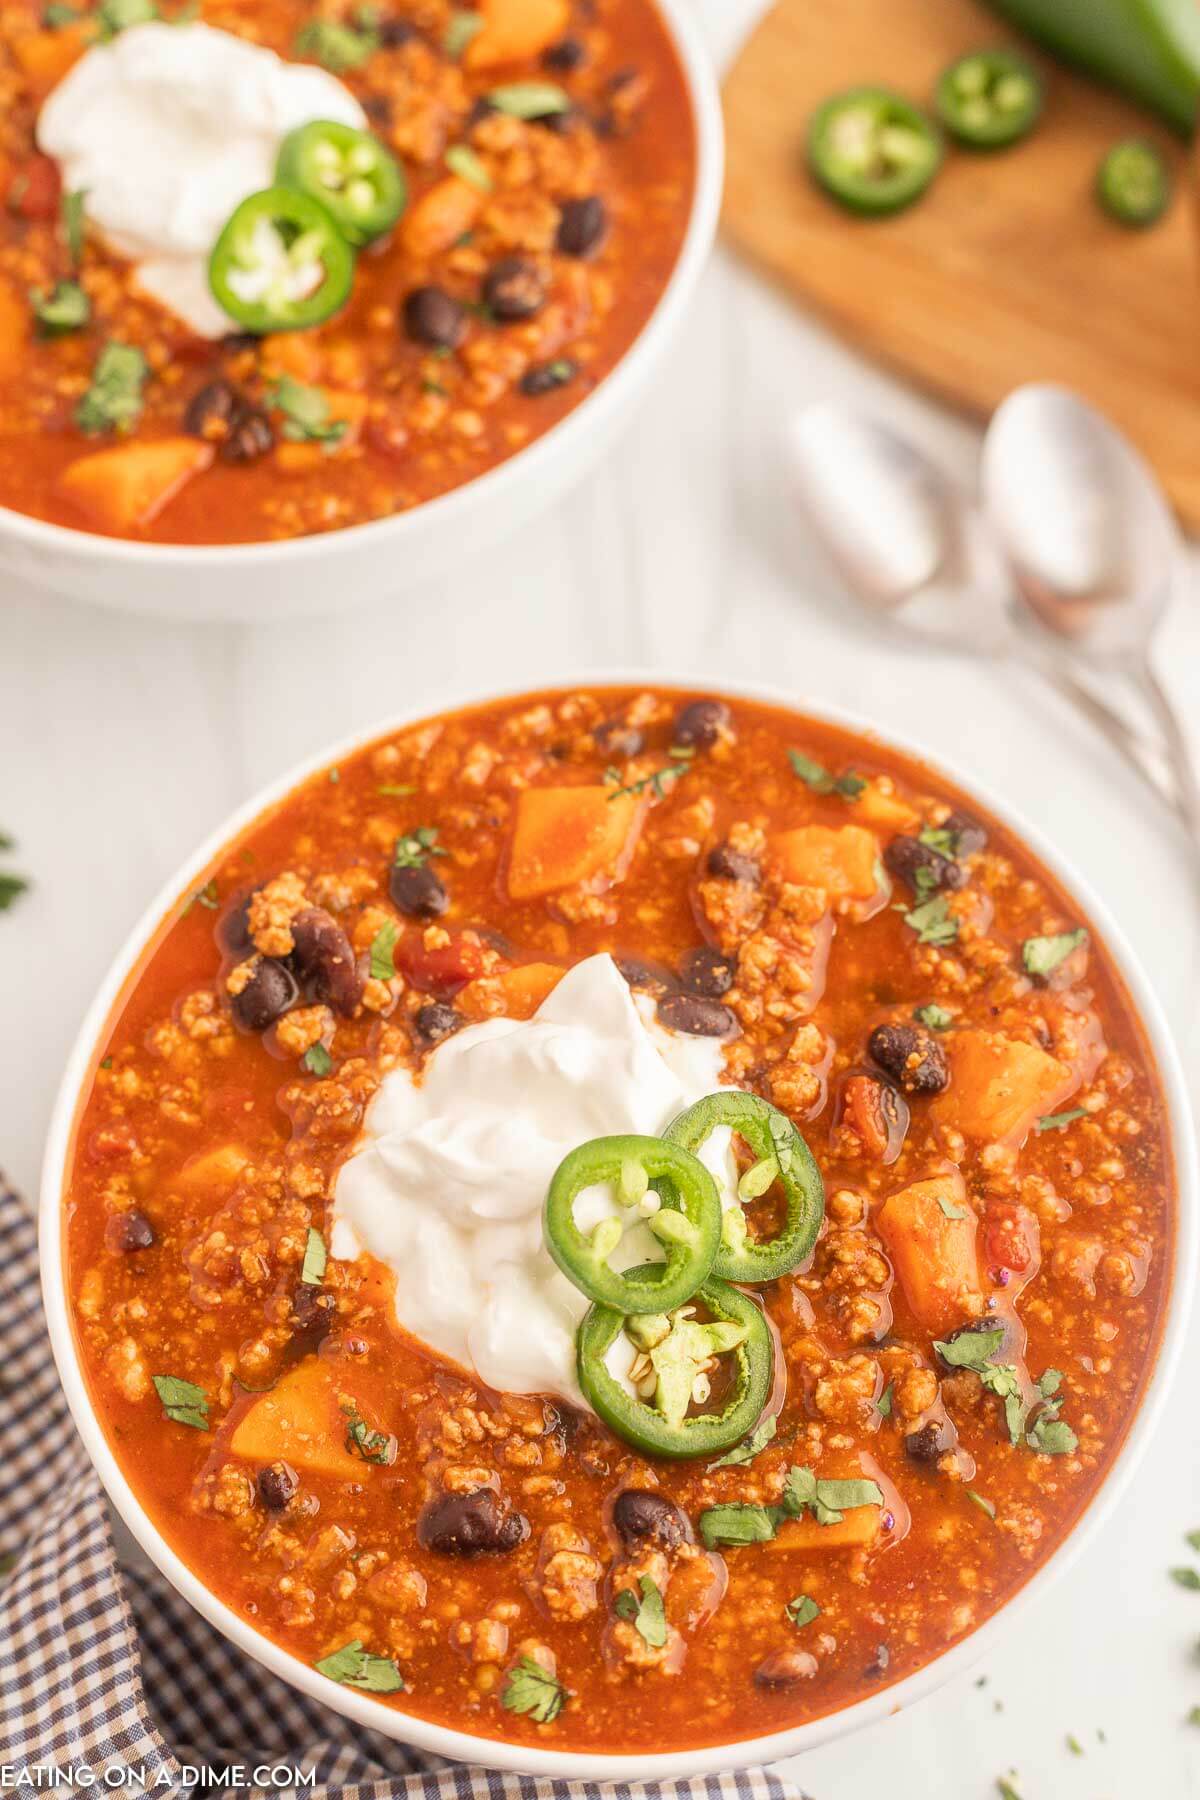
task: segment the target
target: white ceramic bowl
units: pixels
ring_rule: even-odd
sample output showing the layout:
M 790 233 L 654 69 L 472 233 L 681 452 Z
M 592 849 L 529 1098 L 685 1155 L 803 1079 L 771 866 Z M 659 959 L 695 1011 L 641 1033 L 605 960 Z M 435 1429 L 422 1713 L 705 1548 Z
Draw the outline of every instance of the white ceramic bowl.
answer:
M 385 1708 L 346 1687 L 335 1685 L 258 1633 L 214 1596 L 166 1543 L 136 1498 L 92 1412 L 72 1330 L 63 1272 L 61 1201 L 78 1095 L 95 1062 L 96 1046 L 122 987 L 163 916 L 189 891 L 224 844 L 314 770 L 345 759 L 367 742 L 436 712 L 501 696 L 459 695 L 426 703 L 326 750 L 271 785 L 230 818 L 168 882 L 137 925 L 95 997 L 69 1057 L 52 1118 L 43 1169 L 40 1202 L 40 1247 L 44 1299 L 53 1352 L 78 1431 L 111 1499 L 138 1543 L 187 1601 L 243 1651 L 312 1698 L 367 1727 L 451 1759 L 542 1776 L 589 1780 L 662 1780 L 777 1761 L 869 1724 L 928 1694 L 976 1663 L 1025 1612 L 1031 1599 L 1060 1577 L 1113 1513 L 1157 1424 L 1182 1351 L 1200 1258 L 1197 1169 L 1189 1100 L 1177 1053 L 1153 991 L 1101 899 L 1066 865 L 1056 849 L 1003 802 L 970 782 L 910 740 L 883 740 L 946 773 L 1022 839 L 1049 870 L 1073 892 L 1104 940 L 1146 1029 L 1167 1103 L 1177 1182 L 1176 1258 L 1158 1355 L 1143 1399 L 1108 1477 L 1064 1543 L 1003 1607 L 971 1635 L 907 1677 L 827 1717 L 767 1736 L 666 1754 L 604 1755 L 515 1746 L 453 1730 Z M 862 719 L 767 688 L 697 681 L 668 683 L 686 693 L 713 692 L 788 707 L 868 735 L 879 735 Z M 645 672 L 616 671 L 576 681 L 543 685 L 596 689 L 606 684 L 657 683 Z
M 550 505 L 596 461 L 627 420 L 687 307 L 714 240 L 723 176 L 723 125 L 715 74 L 688 0 L 655 0 L 676 50 L 691 102 L 696 138 L 695 185 L 686 233 L 670 278 L 650 318 L 620 361 L 584 400 L 541 437 L 490 471 L 441 496 L 388 519 L 287 541 L 217 546 L 189 546 L 126 541 L 50 524 L 0 506 L 0 570 L 31 584 L 99 605 L 173 619 L 269 621 L 343 610 L 359 601 L 375 600 L 437 575 Z

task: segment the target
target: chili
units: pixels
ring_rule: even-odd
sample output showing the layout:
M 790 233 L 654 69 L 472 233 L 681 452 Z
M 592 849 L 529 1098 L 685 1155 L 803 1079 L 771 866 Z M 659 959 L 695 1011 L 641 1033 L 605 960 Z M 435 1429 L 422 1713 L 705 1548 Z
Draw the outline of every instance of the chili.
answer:
M 1010 146 L 1028 136 L 1037 122 L 1042 106 L 1042 84 L 1038 73 L 1025 57 L 1006 49 L 992 49 L 970 53 L 950 64 L 939 80 L 936 96 L 938 120 L 959 142 L 976 149 L 996 149 Z
M 250 196 L 237 207 L 217 240 L 209 264 L 209 283 L 216 301 L 240 327 L 255 333 L 300 329 L 319 323 L 337 311 L 349 297 L 353 281 L 354 253 L 329 212 L 317 201 L 296 189 L 276 186 Z
M 324 205 L 346 238 L 355 245 L 365 245 L 389 230 L 402 214 L 408 193 L 401 166 L 376 136 L 335 121 L 319 120 L 307 123 L 288 134 L 281 145 L 275 172 L 276 183 L 299 190 Z
M 897 93 L 882 87 L 862 86 L 832 97 L 819 108 L 810 125 L 808 151 L 810 168 L 819 185 L 849 210 L 866 215 L 881 215 L 895 212 L 913 203 L 927 190 L 941 164 L 942 146 L 936 127 L 921 110 Z
M 1157 222 L 1168 208 L 1172 193 L 1172 178 L 1165 159 L 1153 145 L 1140 140 L 1127 140 L 1111 148 L 1101 162 L 1096 179 L 1096 195 L 1102 209 L 1118 223 L 1134 229 L 1145 229 Z

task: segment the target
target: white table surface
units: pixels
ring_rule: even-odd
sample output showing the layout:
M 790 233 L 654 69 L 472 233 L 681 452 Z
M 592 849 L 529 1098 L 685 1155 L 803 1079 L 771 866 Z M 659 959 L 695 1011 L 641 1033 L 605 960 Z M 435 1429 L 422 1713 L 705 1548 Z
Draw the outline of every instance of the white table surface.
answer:
M 503 546 L 464 563 L 458 576 L 332 620 L 283 629 L 170 627 L 9 590 L 0 604 L 0 825 L 19 839 L 18 865 L 35 879 L 34 891 L 0 921 L 0 1151 L 9 1177 L 31 1192 L 60 1063 L 100 973 L 159 884 L 227 811 L 298 758 L 414 699 L 620 665 L 781 682 L 796 696 L 840 704 L 919 737 L 1006 794 L 1101 889 L 1147 966 L 1194 1076 L 1199 1068 L 1196 893 L 1182 840 L 1109 751 L 1032 680 L 1009 669 L 901 653 L 857 628 L 784 502 L 776 444 L 788 407 L 821 396 L 860 400 L 970 474 L 978 436 L 875 371 L 720 255 L 631 433 L 579 490 Z M 1167 1567 L 1188 1559 L 1181 1533 L 1200 1524 L 1200 1438 L 1193 1382 L 1187 1382 L 1119 1515 L 987 1665 L 985 1687 L 966 1677 L 914 1709 L 806 1757 L 793 1771 L 815 1800 L 984 1800 L 1012 1767 L 1025 1800 L 1179 1800 L 1200 1795 L 1200 1729 L 1183 1721 L 1200 1696 L 1200 1598 L 1168 1582 Z M 1200 700 L 1200 630 L 1193 562 L 1162 637 L 1160 667 L 1192 717 Z M 715 53 L 723 58 L 756 12 L 758 0 L 702 0 Z

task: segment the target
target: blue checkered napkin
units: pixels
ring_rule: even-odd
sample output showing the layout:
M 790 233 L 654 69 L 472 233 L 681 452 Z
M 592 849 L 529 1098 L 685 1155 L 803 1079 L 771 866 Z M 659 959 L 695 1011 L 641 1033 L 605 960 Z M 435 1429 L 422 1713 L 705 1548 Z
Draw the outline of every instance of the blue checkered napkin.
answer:
M 204 1770 L 277 1764 L 317 1771 L 317 1786 L 297 1791 L 316 1800 L 608 1800 L 802 1800 L 795 1790 L 764 1770 L 678 1782 L 638 1784 L 565 1784 L 466 1768 L 426 1756 L 344 1720 L 243 1657 L 157 1576 L 120 1568 L 101 1487 L 74 1432 L 49 1349 L 41 1312 L 34 1227 L 0 1180 L 0 1555 L 16 1562 L 0 1590 L 0 1763 L 87 1767 L 97 1773 L 97 1786 L 79 1791 L 105 1800 L 99 1772 L 119 1766 L 142 1769 L 151 1796 L 185 1792 L 184 1764 Z M 279 1789 L 242 1789 L 248 1800 L 269 1800 Z

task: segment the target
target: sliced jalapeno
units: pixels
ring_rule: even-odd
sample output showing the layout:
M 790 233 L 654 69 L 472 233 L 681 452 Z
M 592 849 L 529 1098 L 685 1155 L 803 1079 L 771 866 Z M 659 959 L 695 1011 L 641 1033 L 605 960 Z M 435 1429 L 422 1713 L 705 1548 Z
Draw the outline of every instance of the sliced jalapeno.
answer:
M 593 1408 L 615 1433 L 640 1451 L 665 1458 L 706 1457 L 734 1446 L 754 1429 L 767 1403 L 773 1381 L 774 1355 L 772 1336 L 762 1312 L 747 1295 L 717 1279 L 702 1284 L 694 1297 L 712 1317 L 709 1321 L 662 1316 L 642 1339 L 656 1379 L 653 1396 L 645 1401 L 633 1394 L 609 1371 L 605 1358 L 623 1327 L 640 1347 L 639 1320 L 627 1320 L 619 1310 L 593 1304 L 577 1334 L 577 1369 L 580 1386 Z M 705 1362 L 731 1354 L 736 1364 L 732 1386 L 720 1412 L 696 1411 L 696 1381 Z M 653 1263 L 631 1273 L 651 1287 L 662 1265 Z
M 596 1138 L 565 1156 L 551 1180 L 544 1208 L 544 1237 L 551 1255 L 566 1277 L 593 1301 L 624 1314 L 669 1312 L 693 1296 L 710 1271 L 720 1243 L 721 1205 L 715 1182 L 707 1169 L 685 1149 L 661 1139 L 631 1135 Z M 610 1267 L 609 1259 L 625 1232 L 621 1219 L 610 1215 L 587 1236 L 575 1222 L 576 1197 L 587 1187 L 610 1183 L 638 1223 L 644 1222 L 665 1248 L 665 1263 L 622 1273 Z M 647 1217 L 641 1206 L 653 1182 L 662 1186 L 653 1197 L 657 1207 Z M 645 1275 L 646 1268 L 660 1271 L 652 1277 Z
M 1100 205 L 1117 222 L 1135 229 L 1144 229 L 1155 223 L 1167 209 L 1172 193 L 1171 173 L 1164 158 L 1154 145 L 1144 141 L 1131 139 L 1114 146 L 1103 159 L 1097 175 L 1096 192 Z
M 399 163 L 375 136 L 337 121 L 315 120 L 296 128 L 282 140 L 274 176 L 278 184 L 298 189 L 325 206 L 346 238 L 356 245 L 365 245 L 389 229 L 401 215 L 408 197 L 405 179 Z
M 743 1139 L 758 1159 L 739 1183 L 739 1198 L 748 1201 L 761 1197 L 777 1182 L 785 1200 L 784 1229 L 771 1240 L 754 1240 L 747 1233 L 745 1216 L 740 1206 L 724 1214 L 721 1246 L 713 1265 L 713 1274 L 731 1282 L 756 1283 L 774 1280 L 802 1264 L 813 1248 L 825 1210 L 822 1176 L 802 1136 L 787 1116 L 756 1095 L 732 1089 L 719 1091 L 696 1103 L 670 1125 L 665 1137 L 697 1156 L 713 1131 L 725 1125 Z
M 937 113 L 942 124 L 960 142 L 979 149 L 997 149 L 1011 145 L 1026 136 L 1037 122 L 1042 105 L 1042 82 L 1029 60 L 1007 49 L 987 49 L 963 56 L 948 67 L 939 79 L 936 97 Z
M 808 145 L 809 165 L 816 180 L 836 199 L 850 210 L 869 215 L 892 213 L 914 202 L 928 188 L 942 160 L 942 143 L 936 128 L 923 112 L 900 95 L 884 88 L 865 86 L 834 96 L 820 107 L 811 122 Z
M 211 291 L 221 308 L 242 328 L 257 333 L 299 329 L 318 324 L 339 309 L 350 295 L 356 255 L 326 208 L 313 198 L 293 188 L 278 186 L 251 195 L 236 208 L 220 235 L 210 257 L 208 273 Z

